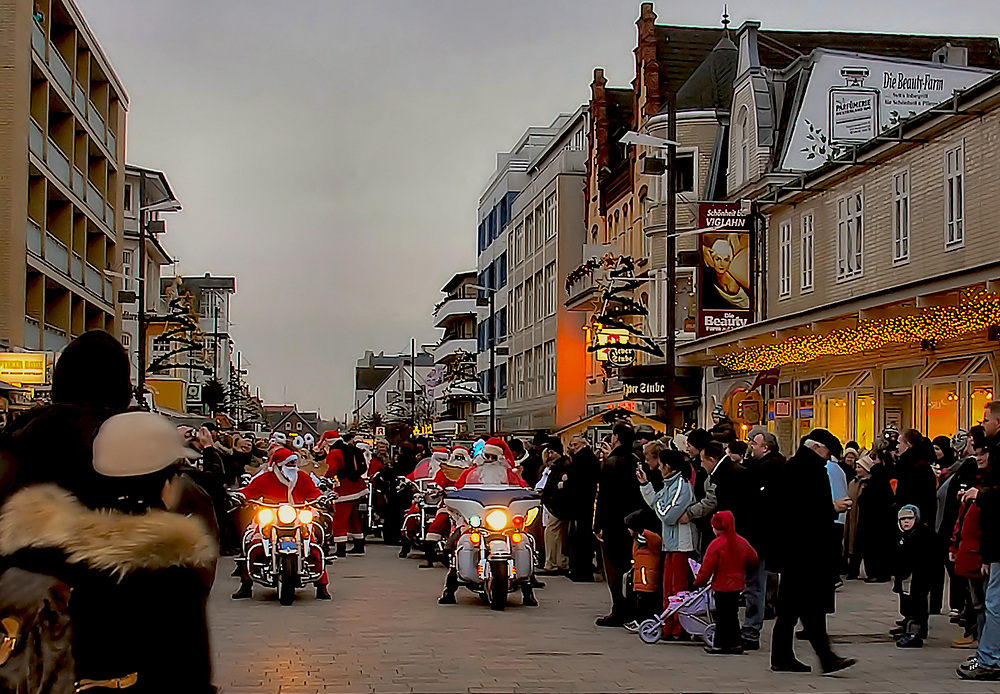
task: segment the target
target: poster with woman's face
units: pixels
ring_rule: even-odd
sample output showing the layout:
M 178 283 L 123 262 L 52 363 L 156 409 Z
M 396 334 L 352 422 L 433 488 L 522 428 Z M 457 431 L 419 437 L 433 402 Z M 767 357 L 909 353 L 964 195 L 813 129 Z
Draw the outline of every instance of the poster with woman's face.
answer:
M 748 217 L 740 209 L 739 203 L 711 203 L 700 206 L 700 227 L 716 229 L 699 235 L 699 307 L 698 336 L 706 336 L 745 326 L 750 322 L 753 307 L 751 277 L 751 237 Z

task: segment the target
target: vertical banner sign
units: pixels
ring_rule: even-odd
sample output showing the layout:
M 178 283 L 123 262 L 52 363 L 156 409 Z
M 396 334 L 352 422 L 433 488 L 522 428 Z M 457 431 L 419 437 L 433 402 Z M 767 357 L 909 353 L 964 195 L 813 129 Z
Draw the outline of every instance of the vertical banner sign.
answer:
M 705 337 L 748 325 L 751 321 L 753 308 L 751 214 L 738 203 L 720 202 L 699 204 L 699 228 L 712 230 L 703 232 L 699 236 L 698 299 L 698 337 Z

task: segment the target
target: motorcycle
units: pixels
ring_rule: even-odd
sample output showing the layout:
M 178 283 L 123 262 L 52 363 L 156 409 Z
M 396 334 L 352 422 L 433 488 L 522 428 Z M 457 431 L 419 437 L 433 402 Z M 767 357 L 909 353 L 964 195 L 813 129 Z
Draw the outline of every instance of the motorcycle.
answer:
M 254 582 L 264 586 L 277 589 L 280 605 L 290 605 L 294 600 L 295 590 L 319 579 L 324 571 L 325 561 L 324 545 L 326 533 L 318 522 L 315 503 L 294 505 L 286 503 L 280 504 L 255 503 L 255 521 L 247 530 L 244 536 L 244 552 L 250 577 Z
M 533 537 L 525 530 L 540 514 L 541 498 L 536 492 L 520 487 L 470 485 L 447 493 L 443 501 L 448 510 L 464 522 L 462 533 L 456 544 L 453 560 L 459 583 L 476 593 L 496 611 L 505 609 L 509 594 L 530 585 L 533 579 L 535 564 L 535 550 Z
M 424 552 L 439 553 L 444 538 L 428 537 L 430 525 L 439 512 L 444 493 L 441 487 L 429 480 L 420 480 L 416 482 L 404 477 L 400 479 L 400 489 L 409 488 L 412 492 L 413 501 L 404 519 L 402 529 L 402 545 L 400 557 L 405 557 L 412 547 Z

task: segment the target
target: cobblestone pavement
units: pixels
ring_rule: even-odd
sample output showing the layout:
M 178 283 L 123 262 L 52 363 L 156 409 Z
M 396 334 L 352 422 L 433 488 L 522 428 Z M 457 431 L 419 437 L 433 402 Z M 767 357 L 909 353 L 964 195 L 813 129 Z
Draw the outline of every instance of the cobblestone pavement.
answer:
M 293 606 L 281 607 L 272 592 L 256 587 L 253 601 L 232 601 L 229 596 L 239 581 L 228 577 L 233 562 L 222 561 L 210 607 L 215 655 L 215 680 L 225 694 L 361 692 L 997 692 L 998 684 L 964 682 L 955 677 L 955 666 L 970 653 L 949 648 L 949 640 L 961 634 L 943 615 L 932 617 L 930 640 L 922 650 L 900 651 L 885 635 L 895 619 L 895 599 L 887 586 L 851 581 L 838 593 L 838 613 L 829 621 L 837 652 L 862 662 L 838 676 L 776 674 L 769 671 L 766 632 L 761 651 L 739 656 L 709 656 L 696 644 L 664 643 L 649 647 L 624 630 L 597 628 L 592 621 L 608 609 L 606 584 L 574 584 L 564 578 L 547 578 L 547 588 L 536 591 L 541 607 L 524 608 L 516 594 L 506 612 L 494 613 L 467 590 L 460 591 L 457 606 L 437 606 L 436 601 L 444 580 L 444 569 L 419 569 L 417 559 L 398 560 L 395 547 L 369 545 L 367 555 L 342 558 L 330 567 L 332 602 L 316 601 L 312 589 L 302 590 Z M 817 667 L 807 643 L 796 644 L 800 659 Z

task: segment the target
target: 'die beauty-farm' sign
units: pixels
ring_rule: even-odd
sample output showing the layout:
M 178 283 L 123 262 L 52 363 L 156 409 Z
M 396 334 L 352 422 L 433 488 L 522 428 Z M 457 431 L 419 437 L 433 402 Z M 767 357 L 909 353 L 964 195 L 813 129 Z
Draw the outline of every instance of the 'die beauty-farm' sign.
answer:
M 971 87 L 992 74 L 990 70 L 911 60 L 893 59 L 857 53 L 817 49 L 812 54 L 813 63 L 806 88 L 792 120 L 794 124 L 781 161 L 781 169 L 789 171 L 811 171 L 848 150 L 850 145 L 867 142 L 907 118 L 917 115 L 950 99 L 955 91 Z

